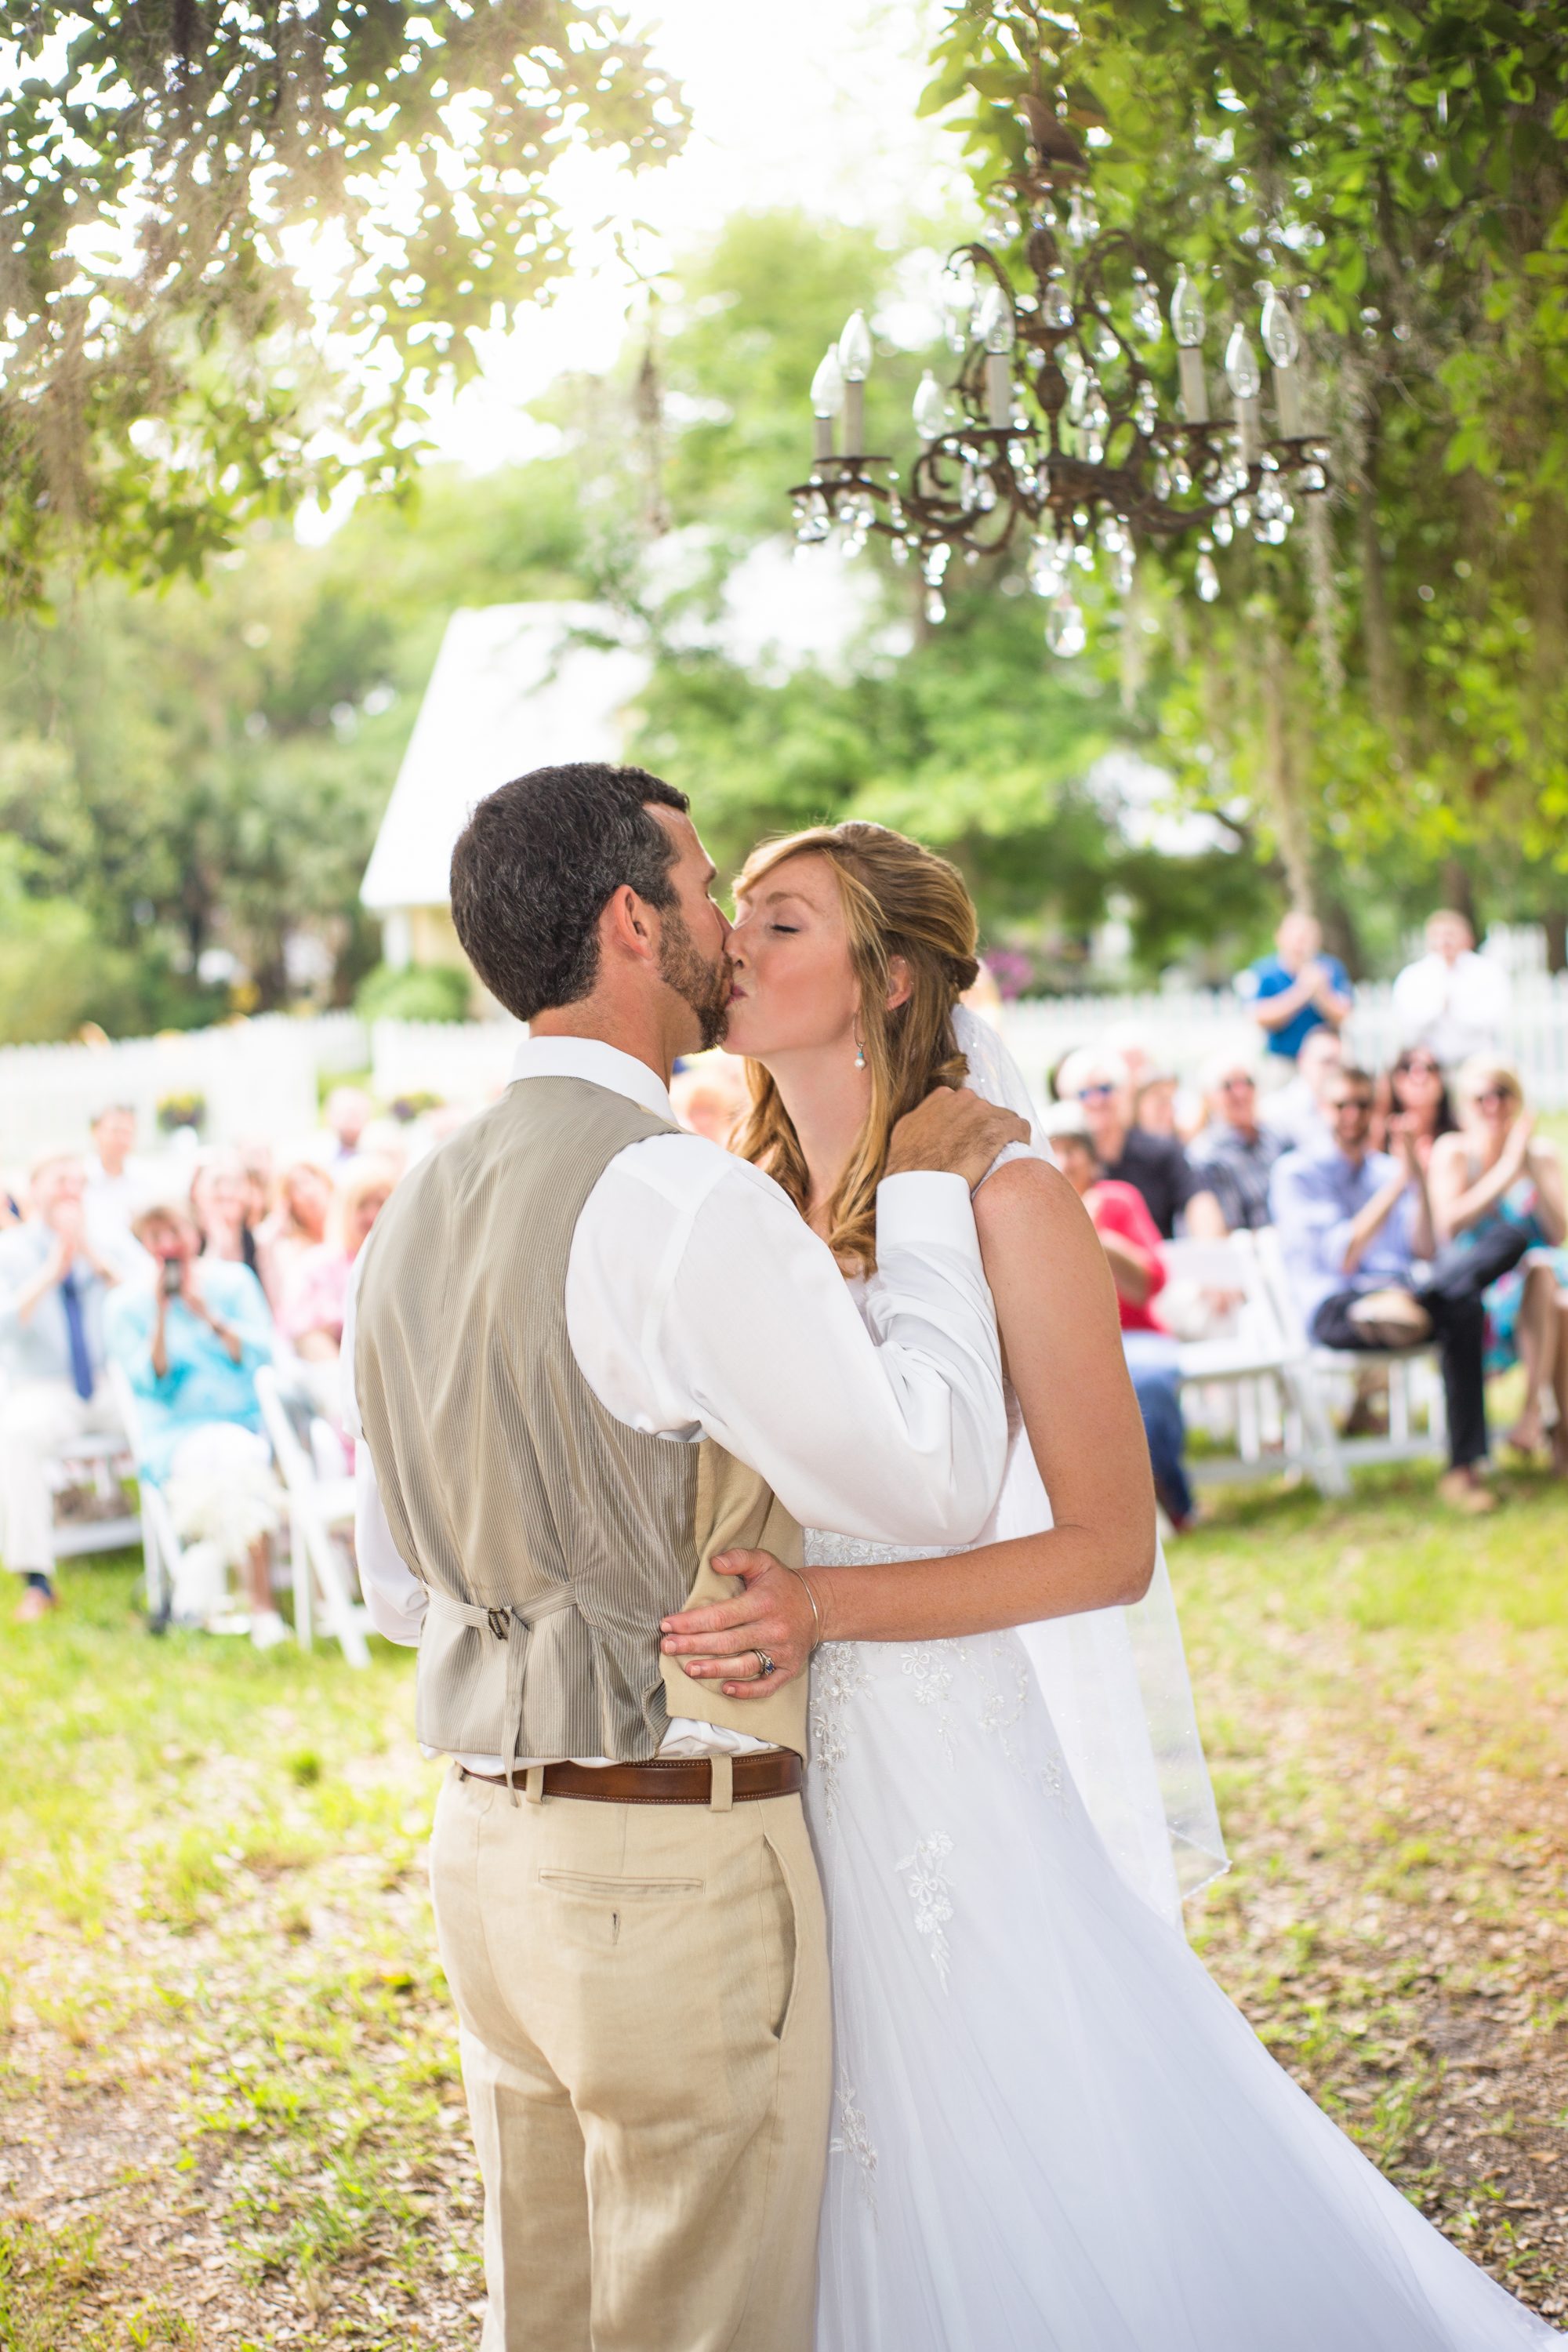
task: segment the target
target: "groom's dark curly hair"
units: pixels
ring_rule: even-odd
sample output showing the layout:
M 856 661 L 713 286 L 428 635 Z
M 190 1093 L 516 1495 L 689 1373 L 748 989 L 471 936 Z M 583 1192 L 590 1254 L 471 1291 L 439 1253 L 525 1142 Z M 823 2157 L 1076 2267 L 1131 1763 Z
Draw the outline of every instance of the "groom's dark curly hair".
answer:
M 524 1022 L 542 1011 L 575 1003 L 591 992 L 598 973 L 598 917 L 616 890 L 626 885 L 651 906 L 664 910 L 676 902 L 669 872 L 677 852 L 668 834 L 649 812 L 652 805 L 687 812 L 689 796 L 640 767 L 577 762 L 535 770 L 503 785 L 478 803 L 453 852 L 450 878 L 451 910 L 458 937 L 483 983 L 505 1008 Z

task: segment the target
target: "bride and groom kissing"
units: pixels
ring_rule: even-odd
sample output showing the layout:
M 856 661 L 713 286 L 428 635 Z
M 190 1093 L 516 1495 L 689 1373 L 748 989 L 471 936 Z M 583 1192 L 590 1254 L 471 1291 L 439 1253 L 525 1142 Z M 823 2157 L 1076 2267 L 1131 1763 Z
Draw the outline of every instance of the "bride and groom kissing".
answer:
M 489 2352 L 1467 2352 L 1547 2341 L 1553 2334 L 1444 2242 L 1282 2074 L 1161 1911 L 1118 1868 L 1079 1789 L 1022 1629 L 1119 1611 L 1146 1588 L 1157 1559 L 1152 1480 L 1105 1260 L 1075 1193 L 1031 1146 L 1026 1091 L 998 1043 L 957 1003 L 974 976 L 975 914 L 955 869 L 905 836 L 863 823 L 817 829 L 759 849 L 740 876 L 731 928 L 683 793 L 641 770 L 582 763 L 527 774 L 479 803 L 452 857 L 453 919 L 481 980 L 530 1029 L 506 1094 L 410 1172 L 361 1253 L 344 1361 L 360 1452 L 357 1550 L 372 1619 L 419 1650 L 415 1727 L 426 1751 L 450 1759 L 432 1832 L 432 1891 L 484 2189 Z M 731 1152 L 676 1128 L 667 1089 L 676 1056 L 723 1040 L 751 1065 L 752 1113 Z

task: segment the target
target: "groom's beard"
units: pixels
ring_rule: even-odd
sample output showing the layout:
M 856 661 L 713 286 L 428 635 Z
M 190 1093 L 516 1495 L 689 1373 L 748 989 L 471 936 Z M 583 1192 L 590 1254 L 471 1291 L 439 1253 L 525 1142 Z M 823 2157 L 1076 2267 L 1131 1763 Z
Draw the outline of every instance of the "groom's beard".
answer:
M 689 1005 L 699 1021 L 701 1050 L 708 1050 L 721 1042 L 727 1029 L 732 977 L 730 957 L 722 953 L 714 964 L 706 963 L 698 952 L 679 908 L 663 909 L 659 964 L 660 977 Z

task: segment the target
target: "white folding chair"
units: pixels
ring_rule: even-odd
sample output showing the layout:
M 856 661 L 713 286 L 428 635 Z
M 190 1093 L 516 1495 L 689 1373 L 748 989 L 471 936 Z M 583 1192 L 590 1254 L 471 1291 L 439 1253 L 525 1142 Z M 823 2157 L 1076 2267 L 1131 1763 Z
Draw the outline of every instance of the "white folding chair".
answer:
M 157 1483 L 139 1470 L 140 1517 L 132 1527 L 140 1533 L 143 1554 L 143 1580 L 150 1629 L 160 1633 L 167 1628 L 172 1607 L 174 1570 L 181 1558 L 183 1549 L 166 1498 Z M 139 1402 L 123 1366 L 112 1362 L 107 1369 L 106 1379 L 124 1429 L 130 1450 L 139 1465 L 142 1450 Z
M 1331 1441 L 1342 1464 L 1371 1465 L 1447 1454 L 1446 1402 L 1431 1342 L 1399 1349 L 1337 1350 L 1312 1343 L 1301 1317 L 1276 1229 L 1268 1227 L 1256 1236 L 1258 1256 L 1281 1323 L 1297 1349 L 1327 1420 L 1326 1390 L 1331 1379 L 1353 1379 L 1370 1364 L 1387 1370 L 1389 1426 L 1386 1434 L 1331 1435 Z M 1425 1410 L 1426 1428 L 1419 1427 L 1419 1415 Z
M 349 1552 L 340 1531 L 352 1527 L 354 1515 L 354 1482 L 352 1475 L 322 1475 L 316 1457 L 325 1449 L 303 1443 L 273 1368 L 265 1366 L 257 1375 L 258 1396 L 274 1458 L 284 1483 L 288 1502 L 297 1640 L 306 1649 L 312 1645 L 316 1606 L 319 1602 L 324 1630 L 340 1643 L 346 1661 L 354 1667 L 368 1666 L 367 1611 L 353 1593 Z
M 1173 1280 L 1229 1300 L 1209 1336 L 1179 1342 L 1178 1367 L 1184 1391 L 1226 1391 L 1235 1412 L 1236 1452 L 1197 1456 L 1187 1466 L 1194 1481 L 1208 1483 L 1268 1476 L 1286 1469 L 1304 1469 L 1323 1496 L 1342 1495 L 1349 1488 L 1336 1438 L 1305 1358 L 1305 1350 L 1281 1321 L 1253 1234 L 1239 1231 L 1218 1242 L 1181 1239 L 1163 1245 L 1168 1287 Z

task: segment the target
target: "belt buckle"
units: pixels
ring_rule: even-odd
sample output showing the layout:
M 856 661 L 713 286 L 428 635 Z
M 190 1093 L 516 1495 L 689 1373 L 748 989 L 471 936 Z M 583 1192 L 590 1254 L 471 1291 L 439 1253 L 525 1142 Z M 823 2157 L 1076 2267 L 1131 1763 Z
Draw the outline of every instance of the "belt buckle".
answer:
M 503 1607 L 490 1607 L 487 1612 L 489 1625 L 493 1636 L 499 1641 L 505 1642 L 510 1638 L 510 1610 Z

